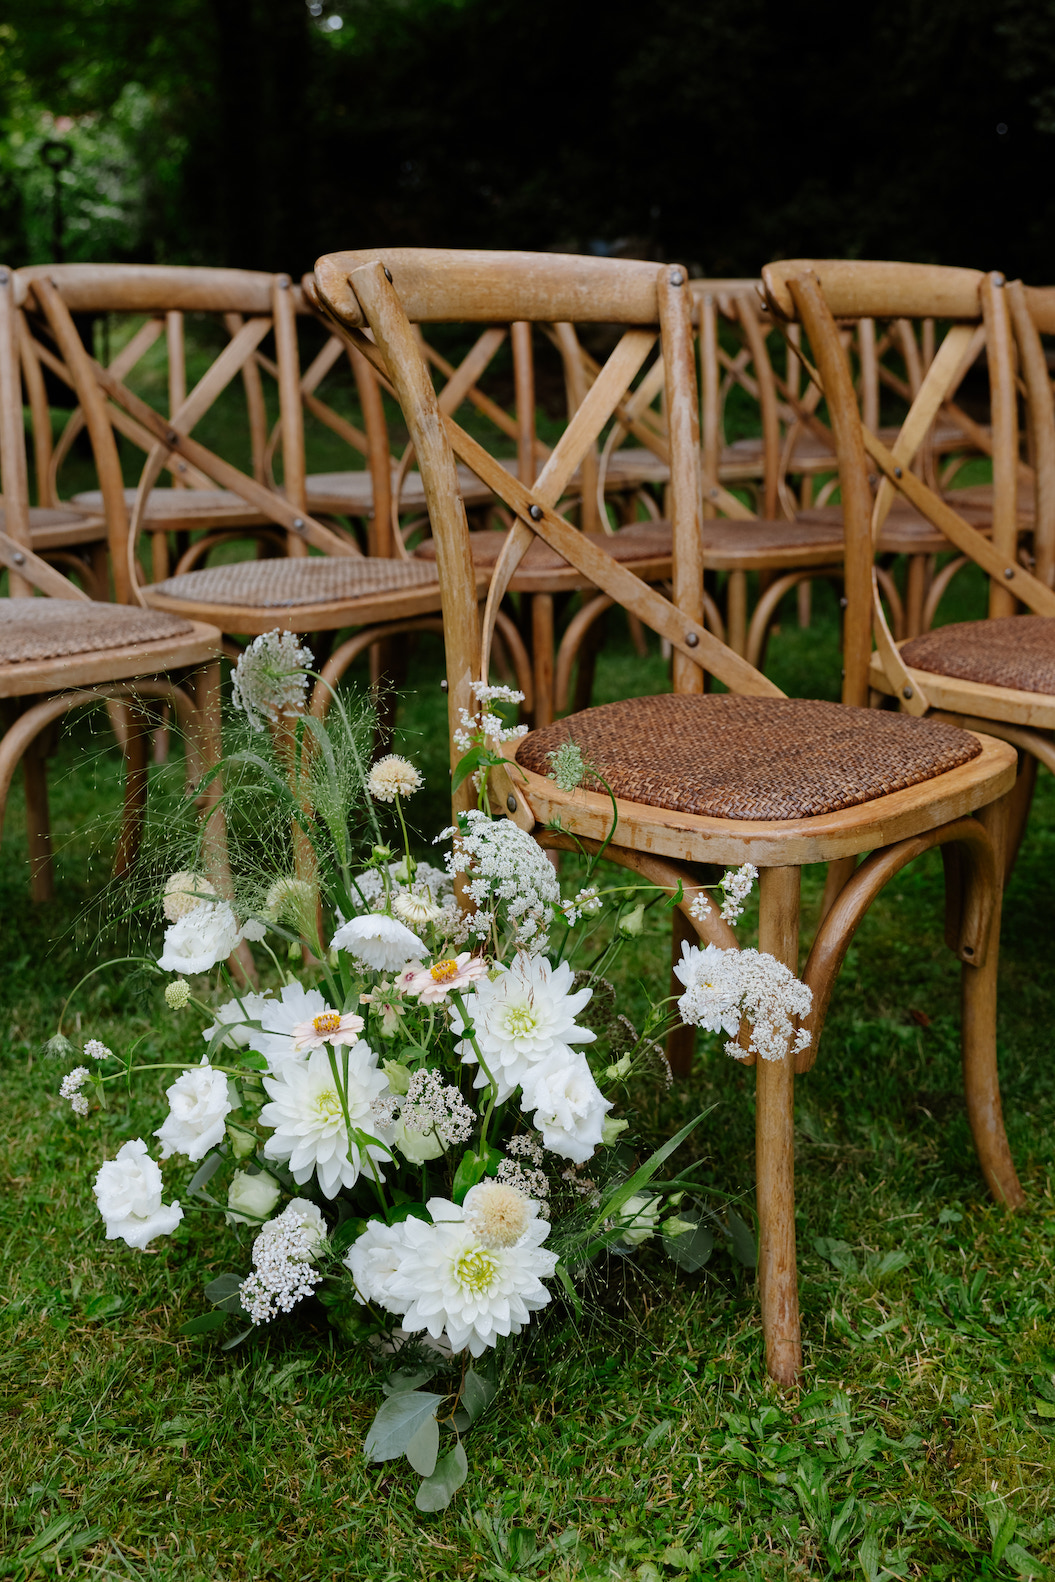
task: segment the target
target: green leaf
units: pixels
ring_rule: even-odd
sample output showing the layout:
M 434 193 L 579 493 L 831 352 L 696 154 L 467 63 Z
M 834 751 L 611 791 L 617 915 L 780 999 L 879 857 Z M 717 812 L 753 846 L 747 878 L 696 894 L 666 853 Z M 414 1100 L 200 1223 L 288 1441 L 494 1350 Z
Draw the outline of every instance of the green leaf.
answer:
M 436 1466 L 439 1446 L 439 1425 L 436 1418 L 434 1414 L 424 1420 L 408 1444 L 405 1453 L 413 1469 L 426 1479 L 431 1476 Z
M 470 1368 L 465 1376 L 461 1400 L 461 1404 L 471 1420 L 475 1421 L 484 1413 L 496 1395 L 496 1387 L 492 1382 Z
M 619 1186 L 610 1198 L 603 1201 L 597 1213 L 587 1228 L 586 1235 L 590 1234 L 607 1219 L 616 1217 L 625 1202 L 651 1180 L 659 1168 L 691 1133 L 710 1111 L 708 1110 L 701 1113 L 681 1129 L 660 1148 L 653 1153 L 638 1170 Z
M 670 1258 L 689 1273 L 695 1272 L 706 1264 L 712 1253 L 714 1244 L 714 1234 L 707 1228 L 698 1224 L 693 1231 L 677 1237 L 663 1237 L 664 1249 Z
M 463 784 L 468 777 L 486 764 L 494 761 L 494 755 L 485 746 L 477 745 L 464 754 L 458 763 L 452 774 L 451 790 L 456 791 Z
M 433 1415 L 444 1398 L 440 1395 L 412 1390 L 389 1397 L 378 1410 L 367 1434 L 364 1444 L 364 1453 L 369 1461 L 384 1461 L 394 1459 L 404 1453 L 424 1420 Z
M 1014 1535 L 1017 1525 L 1014 1515 L 997 1504 L 989 1513 L 989 1522 L 992 1535 L 992 1557 L 995 1562 L 999 1562 Z
M 1012 1568 L 1020 1577 L 1038 1579 L 1049 1574 L 1048 1569 L 1016 1542 L 1009 1542 L 1003 1553 L 1003 1563 Z
M 463 1446 L 459 1442 L 454 1448 L 438 1461 L 431 1476 L 424 1479 L 416 1494 L 415 1505 L 421 1512 L 434 1512 L 446 1508 L 457 1489 L 465 1482 L 468 1472 L 467 1460 Z
M 395 1206 L 389 1213 L 388 1220 L 389 1224 L 401 1223 L 411 1217 L 431 1223 L 431 1216 L 426 1206 L 420 1202 L 404 1202 Z
M 436 1369 L 427 1370 L 419 1370 L 401 1369 L 394 1372 L 382 1383 L 383 1393 L 387 1396 L 393 1396 L 417 1389 L 419 1385 L 425 1383 L 432 1377 Z
M 217 1306 L 239 1292 L 244 1276 L 232 1273 L 224 1273 L 211 1281 L 204 1287 L 204 1294 L 207 1299 Z
M 1055 1404 L 1039 1397 L 1034 1400 L 1033 1410 L 1036 1414 L 1045 1419 L 1055 1419 Z
M 89 1321 L 96 1321 L 115 1316 L 125 1310 L 127 1300 L 121 1295 L 111 1294 L 109 1295 L 98 1295 L 87 1302 L 84 1309 L 84 1317 Z
M 184 1336 L 191 1336 L 202 1334 L 225 1325 L 227 1321 L 227 1313 L 217 1310 L 212 1312 L 200 1315 L 184 1324 L 180 1328 L 179 1333 Z
M 757 1250 L 754 1234 L 742 1218 L 730 1208 L 727 1212 L 727 1224 L 731 1239 L 733 1256 L 746 1267 L 753 1268 L 757 1265 Z
M 452 1200 L 457 1205 L 461 1204 L 469 1190 L 481 1180 L 486 1172 L 488 1161 L 487 1152 L 480 1156 L 470 1150 L 464 1154 L 456 1170 L 452 1190 Z
M 206 1185 L 216 1173 L 224 1162 L 223 1155 L 218 1152 L 212 1152 L 203 1162 L 193 1177 L 188 1187 L 189 1193 L 198 1193 L 202 1187 Z

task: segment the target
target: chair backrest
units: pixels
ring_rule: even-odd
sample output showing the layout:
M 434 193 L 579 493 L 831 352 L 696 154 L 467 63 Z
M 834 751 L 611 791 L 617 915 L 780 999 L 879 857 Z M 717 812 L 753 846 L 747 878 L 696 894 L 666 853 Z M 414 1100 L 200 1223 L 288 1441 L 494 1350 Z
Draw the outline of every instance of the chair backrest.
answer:
M 321 301 L 357 343 L 396 394 L 418 455 L 437 551 L 443 606 L 452 738 L 463 708 L 473 709 L 472 683 L 487 677 L 492 628 L 499 604 L 521 559 L 538 536 L 616 602 L 631 610 L 673 646 L 675 690 L 701 692 L 705 668 L 736 692 L 779 696 L 776 686 L 704 629 L 700 525 L 699 444 L 691 299 L 686 272 L 678 266 L 556 255 L 380 249 L 329 255 L 316 263 L 315 278 Z M 421 323 L 551 324 L 564 322 L 616 325 L 623 333 L 531 485 L 514 476 L 440 407 L 411 319 Z M 590 448 L 610 423 L 622 421 L 637 380 L 657 345 L 663 360 L 673 542 L 673 600 L 650 588 L 553 509 Z M 458 490 L 455 457 L 473 470 L 504 503 L 514 520 L 492 579 L 481 628 L 476 601 L 465 512 Z
M 766 266 L 762 276 L 772 311 L 786 321 L 801 323 L 808 337 L 838 448 L 840 486 L 847 529 L 847 598 L 858 604 L 867 597 L 872 605 L 874 634 L 886 673 L 908 712 L 925 713 L 928 701 L 909 677 L 887 625 L 872 564 L 872 547 L 894 500 L 900 495 L 948 538 L 950 545 L 982 567 L 990 578 L 989 615 L 994 618 L 1015 613 L 1019 601 L 1038 613 L 1055 616 L 1055 592 L 1020 563 L 1018 553 L 1018 482 L 1026 468 L 1019 458 L 1015 350 L 1017 344 L 1029 405 L 1038 475 L 1038 540 L 1046 566 L 1051 564 L 1053 490 L 1050 479 L 1055 446 L 1042 432 L 1050 421 L 1051 389 L 1024 287 L 1001 276 L 962 269 L 892 263 L 792 260 Z M 991 540 L 983 536 L 911 468 L 937 412 L 948 405 L 984 341 L 990 386 L 993 479 Z M 885 444 L 861 419 L 839 330 L 839 320 L 866 316 L 878 321 L 935 319 L 948 325 L 893 444 Z M 858 686 L 866 686 L 868 653 L 847 653 Z
M 89 432 L 106 514 L 116 595 L 120 603 L 139 599 L 140 576 L 136 548 L 151 493 L 166 467 L 179 487 L 228 489 L 286 532 L 287 553 L 307 553 L 309 543 L 333 555 L 353 553 L 352 547 L 305 511 L 303 433 L 295 325 L 298 292 L 287 276 L 245 271 L 133 265 L 37 266 L 17 273 L 26 306 L 43 316 L 44 334 L 26 319 L 22 336 L 22 361 L 27 370 L 42 364 L 73 387 L 79 404 L 48 468 L 50 480 L 81 424 Z M 238 374 L 246 387 L 253 455 L 252 477 L 192 437 L 192 431 Z M 143 320 L 106 369 L 90 355 L 76 332 L 73 312 L 124 313 Z M 186 391 L 184 315 L 193 312 L 219 316 L 229 339 L 192 390 Z M 264 470 L 267 424 L 261 370 L 275 376 L 283 435 L 284 480 L 281 494 L 265 485 Z M 168 361 L 165 400 L 151 402 L 128 387 L 128 375 L 164 334 Z M 116 436 L 119 432 L 147 454 L 129 513 Z M 274 339 L 273 359 L 261 349 L 268 336 Z M 43 382 L 27 373 L 30 395 Z
M 31 543 L 28 481 L 19 350 L 19 284 L 15 271 L 0 265 L 0 492 L 3 504 L 3 523 L 0 532 L 0 565 L 8 570 L 8 596 L 18 598 L 32 596 L 37 590 L 54 597 L 83 601 L 87 596 L 59 572 L 32 553 Z

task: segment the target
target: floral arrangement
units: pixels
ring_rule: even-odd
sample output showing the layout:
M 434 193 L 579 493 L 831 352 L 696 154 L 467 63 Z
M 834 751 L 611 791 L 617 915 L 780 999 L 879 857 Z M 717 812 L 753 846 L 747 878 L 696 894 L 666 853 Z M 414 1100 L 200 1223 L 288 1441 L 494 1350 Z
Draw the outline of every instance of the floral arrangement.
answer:
M 196 866 L 171 873 L 158 898 L 168 927 L 156 965 L 171 1014 L 196 1013 L 204 1026 L 186 1040 L 199 1054 L 175 1067 L 154 1149 L 136 1137 L 99 1167 L 93 1190 L 107 1236 L 138 1250 L 175 1231 L 190 1212 L 165 1189 L 176 1159 L 195 1167 L 183 1191 L 195 1214 L 222 1215 L 249 1238 L 244 1267 L 206 1286 L 213 1309 L 183 1327 L 190 1334 L 242 1321 L 231 1346 L 314 1296 L 342 1331 L 395 1361 L 364 1449 L 377 1462 L 405 1455 L 422 1480 L 415 1499 L 420 1510 L 442 1509 L 468 1474 L 462 1436 L 495 1394 L 495 1356 L 559 1293 L 571 1303 L 590 1264 L 655 1241 L 688 1270 L 701 1267 L 713 1245 L 712 1219 L 683 1176 L 660 1182 L 659 1171 L 699 1118 L 640 1163 L 627 1146 L 626 1084 L 643 1068 L 669 1073 L 659 1040 L 677 1018 L 729 1037 L 729 1053 L 775 1059 L 802 1045 L 810 992 L 781 964 L 756 952 L 685 946 L 678 972 L 684 995 L 652 1006 L 640 1032 L 620 1012 L 607 973 L 623 945 L 641 931 L 646 909 L 679 900 L 638 882 L 603 891 L 595 856 L 573 898 L 563 897 L 554 866 L 530 834 L 488 812 L 487 779 L 519 696 L 505 688 L 476 687 L 477 713 L 464 716 L 457 784 L 473 776 L 479 803 L 438 836 L 443 865 L 414 860 L 404 810 L 423 780 L 409 759 L 391 753 L 368 766 L 362 731 L 335 695 L 325 724 L 303 712 L 312 656 L 291 635 L 272 633 L 253 642 L 235 670 L 235 703 L 263 743 L 227 757 L 222 773 L 253 771 L 291 835 L 288 872 L 236 876 L 227 898 Z M 108 1085 L 152 1070 L 90 1038 L 60 1090 L 80 1118 L 105 1103 Z M 555 756 L 553 775 L 565 785 L 603 774 L 570 744 Z M 756 873 L 748 865 L 718 885 L 723 916 L 737 917 Z M 273 987 L 250 987 L 245 976 L 245 943 L 269 960 Z M 356 862 L 354 829 L 367 828 L 369 853 Z M 53 1051 L 73 1051 L 59 1029 Z M 588 943 L 594 959 L 575 967 Z

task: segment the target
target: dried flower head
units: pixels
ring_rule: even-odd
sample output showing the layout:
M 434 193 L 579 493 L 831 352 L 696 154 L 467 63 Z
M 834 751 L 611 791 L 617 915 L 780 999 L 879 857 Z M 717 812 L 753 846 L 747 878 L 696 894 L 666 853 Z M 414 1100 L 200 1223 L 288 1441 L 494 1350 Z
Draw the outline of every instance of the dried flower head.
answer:
M 200 902 L 216 896 L 215 886 L 206 878 L 190 869 L 173 873 L 166 883 L 163 893 L 163 910 L 165 918 L 170 922 L 176 922 L 191 912 Z
M 513 1247 L 521 1240 L 537 1213 L 537 1204 L 525 1196 L 516 1186 L 496 1181 L 478 1183 L 467 1193 L 463 1206 L 465 1222 L 474 1232 L 483 1246 L 492 1249 Z
M 375 762 L 367 778 L 367 789 L 376 800 L 388 803 L 394 802 L 397 797 L 406 798 L 419 789 L 423 782 L 421 774 L 411 762 L 402 756 L 390 754 Z
M 280 716 L 294 717 L 302 712 L 309 682 L 306 672 L 313 664 L 313 656 L 310 650 L 300 645 L 295 633 L 276 630 L 257 636 L 240 657 L 233 673 L 233 704 L 245 713 L 248 723 L 254 731 L 261 731 L 270 723 L 276 723 Z
M 413 929 L 419 928 L 440 918 L 443 914 L 443 909 L 435 904 L 427 894 L 420 894 L 407 890 L 396 895 L 392 904 L 392 910 L 399 919 Z

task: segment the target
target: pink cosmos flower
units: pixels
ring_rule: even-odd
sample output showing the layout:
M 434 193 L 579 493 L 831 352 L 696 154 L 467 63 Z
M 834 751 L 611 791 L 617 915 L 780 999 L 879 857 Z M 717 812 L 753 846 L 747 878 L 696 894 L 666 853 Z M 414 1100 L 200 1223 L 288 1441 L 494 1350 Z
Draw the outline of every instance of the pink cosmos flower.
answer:
M 342 1014 L 327 1009 L 310 1020 L 295 1024 L 291 1031 L 295 1050 L 299 1052 L 318 1048 L 327 1042 L 335 1047 L 342 1045 L 355 1045 L 365 1025 L 363 1018 L 353 1013 Z
M 458 990 L 487 973 L 487 963 L 482 957 L 472 957 L 471 952 L 463 952 L 456 957 L 439 961 L 429 967 L 422 967 L 412 974 L 408 972 L 399 982 L 404 992 L 417 995 L 425 1005 L 436 1003 L 443 999 L 453 990 Z

